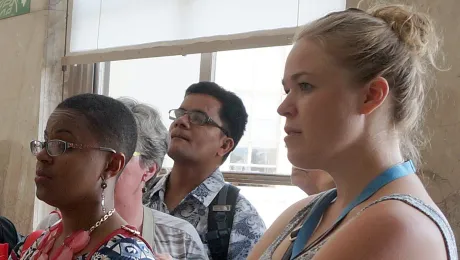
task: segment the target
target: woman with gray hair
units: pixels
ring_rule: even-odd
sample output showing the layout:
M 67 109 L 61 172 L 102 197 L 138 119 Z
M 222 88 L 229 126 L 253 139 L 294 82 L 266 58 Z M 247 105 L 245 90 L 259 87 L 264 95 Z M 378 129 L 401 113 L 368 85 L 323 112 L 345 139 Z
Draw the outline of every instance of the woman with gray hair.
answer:
M 208 259 L 206 252 L 197 232 L 193 226 L 186 221 L 152 209 L 146 207 L 142 205 L 142 197 L 146 190 L 146 184 L 149 180 L 154 179 L 160 170 L 169 145 L 169 134 L 167 128 L 163 125 L 160 115 L 157 110 L 146 104 L 139 103 L 132 99 L 126 97 L 118 99 L 126 105 L 133 114 L 137 124 L 138 136 L 136 151 L 118 181 L 115 190 L 115 207 L 123 218 L 130 224 L 142 231 L 142 235 L 157 252 L 166 253 L 170 255 L 175 259 Z M 160 259 L 168 259 L 164 254 L 155 256 Z

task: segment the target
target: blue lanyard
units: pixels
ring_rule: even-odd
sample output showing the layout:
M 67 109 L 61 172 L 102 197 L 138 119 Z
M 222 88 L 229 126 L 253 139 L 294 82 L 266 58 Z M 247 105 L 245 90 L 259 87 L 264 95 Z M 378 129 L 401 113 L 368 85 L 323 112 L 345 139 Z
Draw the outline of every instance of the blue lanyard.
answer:
M 387 184 L 402 177 L 415 173 L 416 169 L 410 160 L 400 164 L 396 165 L 386 170 L 370 182 L 361 193 L 361 194 L 350 203 L 347 206 L 342 212 L 333 225 L 334 226 L 344 219 L 351 210 L 366 200 Z M 316 228 L 324 212 L 333 200 L 336 198 L 337 194 L 336 190 L 325 195 L 325 196 L 321 202 L 305 221 L 298 233 L 298 234 L 294 242 L 293 248 L 291 256 L 291 260 L 298 256 L 303 250 L 307 242 Z

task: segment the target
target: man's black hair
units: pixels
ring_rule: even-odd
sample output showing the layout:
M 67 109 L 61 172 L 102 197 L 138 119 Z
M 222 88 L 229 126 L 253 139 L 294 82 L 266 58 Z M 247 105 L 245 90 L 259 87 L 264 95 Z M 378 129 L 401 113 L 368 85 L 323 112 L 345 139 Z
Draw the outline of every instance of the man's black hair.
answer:
M 242 100 L 234 93 L 223 88 L 216 83 L 203 81 L 198 83 L 192 84 L 186 91 L 185 96 L 192 94 L 202 94 L 211 96 L 217 99 L 221 104 L 219 115 L 223 123 L 223 127 L 228 131 L 229 137 L 233 139 L 235 144 L 232 150 L 222 157 L 224 162 L 229 155 L 236 147 L 243 135 L 248 121 L 248 115 Z
M 122 152 L 125 156 L 125 166 L 135 152 L 137 140 L 137 128 L 135 118 L 131 112 L 122 102 L 106 96 L 95 94 L 82 94 L 68 98 L 58 105 L 56 109 L 67 109 L 75 111 L 84 116 L 89 123 L 89 126 L 98 139 L 99 145 L 111 148 L 118 152 Z

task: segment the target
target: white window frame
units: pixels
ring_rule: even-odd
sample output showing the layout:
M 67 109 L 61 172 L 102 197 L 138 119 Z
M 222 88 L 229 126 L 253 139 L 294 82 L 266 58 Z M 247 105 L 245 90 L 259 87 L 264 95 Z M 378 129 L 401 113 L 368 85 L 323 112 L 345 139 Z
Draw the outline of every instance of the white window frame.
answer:
M 79 89 L 83 93 L 91 89 L 95 93 L 107 95 L 108 91 L 110 74 L 110 62 L 113 61 L 182 55 L 195 54 L 201 54 L 199 81 L 214 81 L 215 77 L 216 59 L 216 52 L 223 51 L 291 45 L 296 31 L 299 27 L 294 27 L 275 29 L 256 31 L 222 36 L 202 37 L 193 39 L 158 42 L 136 45 L 80 52 L 70 52 L 70 45 L 72 13 L 73 5 L 74 0 L 69 0 L 66 54 L 61 60 L 62 69 L 69 69 L 69 78 L 80 78 L 83 76 L 74 74 L 78 72 L 80 67 L 93 67 L 94 80 L 90 82 L 89 80 L 81 81 L 74 79 L 73 81 L 85 85 L 76 86 L 71 89 L 76 89 L 69 94 L 79 94 Z M 252 185 L 292 185 L 290 179 L 290 175 L 274 174 L 266 174 L 230 171 L 232 172 L 223 172 L 226 180 L 233 183 Z M 71 71 L 68 67 L 73 67 Z M 268 167 L 264 165 L 260 167 Z

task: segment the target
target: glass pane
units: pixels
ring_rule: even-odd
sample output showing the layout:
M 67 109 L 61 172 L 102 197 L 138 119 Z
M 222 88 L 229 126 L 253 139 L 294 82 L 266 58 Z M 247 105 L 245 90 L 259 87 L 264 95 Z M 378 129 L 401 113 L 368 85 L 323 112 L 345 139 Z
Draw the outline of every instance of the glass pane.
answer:
M 270 148 L 277 147 L 279 142 L 279 135 L 280 121 L 279 117 L 275 112 L 273 114 L 274 119 L 253 119 L 251 123 L 252 123 L 251 128 L 251 144 L 256 147 L 266 148 Z
M 273 1 L 259 0 L 196 0 L 192 1 L 176 0 L 138 0 L 130 1 L 120 0 L 100 1 L 81 0 L 73 2 L 72 39 L 79 42 L 72 46 L 73 51 L 123 46 L 162 41 L 167 41 L 219 35 L 223 35 L 278 28 L 296 27 L 298 18 L 298 0 L 277 0 Z M 85 45 L 85 39 L 90 40 Z
M 119 0 L 112 0 L 108 1 L 102 1 L 99 32 L 99 48 L 106 48 L 131 45 L 153 42 L 183 39 L 191 29 L 187 27 L 187 8 L 189 1 L 149 0 L 137 0 L 133 1 Z
M 215 76 L 216 82 L 220 83 L 225 87 L 237 92 L 255 90 L 259 93 L 281 93 L 282 89 L 281 80 L 283 76 L 284 68 L 284 64 L 292 46 L 279 46 L 272 47 L 253 49 L 226 51 L 217 53 L 216 60 L 216 74 Z
M 275 186 L 261 187 L 239 186 L 241 194 L 247 198 L 255 207 L 258 212 L 261 216 L 265 223 L 268 228 L 279 215 L 291 205 L 308 196 L 303 191 L 298 188 L 294 186 Z
M 271 173 L 277 173 L 278 161 L 284 162 L 278 158 L 286 157 L 286 151 L 279 152 L 279 145 L 284 146 L 284 142 L 281 137 L 282 131 L 281 118 L 276 111 L 282 100 L 283 94 L 283 89 L 281 85 L 281 81 L 284 71 L 284 64 L 292 46 L 278 46 L 263 48 L 218 52 L 216 59 L 216 68 L 215 81 L 226 88 L 233 91 L 242 98 L 249 115 L 247 129 L 238 147 L 252 147 L 250 154 L 250 162 L 248 162 L 249 169 L 242 164 L 226 163 L 224 167 L 230 164 L 230 169 L 237 167 L 237 166 L 249 171 Z M 260 168 L 250 166 L 258 163 L 273 166 Z
M 344 10 L 346 7 L 346 0 L 330 0 L 326 1 L 310 0 L 299 0 L 299 19 L 298 21 L 299 25 L 303 25 L 321 17 L 331 12 L 340 11 Z
M 255 118 L 260 119 L 270 119 L 277 118 L 280 116 L 276 113 L 278 108 L 281 103 L 281 95 L 277 94 L 279 95 L 258 95 L 254 97 L 253 106 L 252 116 Z
M 251 161 L 252 164 L 267 165 L 276 165 L 277 157 L 277 148 L 252 148 Z
M 98 45 L 99 22 L 101 7 L 101 1 L 89 0 L 80 0 L 73 2 L 72 14 L 71 31 L 70 47 L 70 51 L 79 51 L 92 50 L 97 49 Z
M 231 153 L 230 158 L 230 163 L 234 163 L 245 164 L 248 162 L 248 148 L 242 147 L 238 147 Z
M 110 63 L 109 96 L 116 98 L 124 96 L 131 97 L 143 103 L 147 103 L 158 109 L 162 116 L 163 122 L 168 129 L 172 121 L 168 118 L 168 110 L 179 107 L 183 99 L 186 88 L 192 84 L 199 81 L 200 55 L 177 56 L 120 61 Z M 172 161 L 168 156 L 164 162 L 163 167 L 172 167 Z

